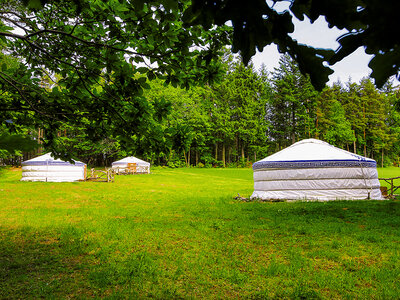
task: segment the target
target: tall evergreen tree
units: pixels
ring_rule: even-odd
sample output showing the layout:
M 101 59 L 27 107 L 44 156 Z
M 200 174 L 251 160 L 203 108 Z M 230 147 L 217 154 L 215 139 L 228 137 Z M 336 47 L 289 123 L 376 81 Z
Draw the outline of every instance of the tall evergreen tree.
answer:
M 301 74 L 297 65 L 287 54 L 280 58 L 279 67 L 273 73 L 272 82 L 274 94 L 268 104 L 268 117 L 271 123 L 270 129 L 268 133 L 271 140 L 277 144 L 278 148 L 283 148 L 303 138 L 314 136 L 315 130 L 315 126 L 314 122 L 315 116 L 315 104 L 317 93 L 311 84 L 310 80 Z
M 316 120 L 316 137 L 342 148 L 354 141 L 354 133 L 349 122 L 346 118 L 344 109 L 338 99 L 342 96 L 343 92 L 340 83 L 336 83 L 331 87 L 327 87 L 322 91 L 317 99 Z

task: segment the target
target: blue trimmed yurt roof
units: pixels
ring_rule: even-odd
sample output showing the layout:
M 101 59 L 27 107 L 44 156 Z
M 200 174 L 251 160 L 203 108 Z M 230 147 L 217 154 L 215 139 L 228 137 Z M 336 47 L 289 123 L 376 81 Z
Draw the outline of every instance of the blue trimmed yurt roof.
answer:
M 253 169 L 270 168 L 285 168 L 289 169 L 300 168 L 314 168 L 337 167 L 365 167 L 376 168 L 376 161 L 333 146 L 323 141 L 315 139 L 305 139 L 294 144 L 253 164 Z

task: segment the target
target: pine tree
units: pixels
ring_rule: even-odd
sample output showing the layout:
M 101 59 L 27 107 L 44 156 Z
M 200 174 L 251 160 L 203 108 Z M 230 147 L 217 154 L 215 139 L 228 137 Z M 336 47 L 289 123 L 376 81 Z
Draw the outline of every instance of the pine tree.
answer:
M 312 86 L 309 79 L 301 74 L 297 65 L 289 56 L 285 55 L 281 57 L 279 67 L 273 73 L 272 82 L 274 93 L 268 104 L 268 118 L 272 124 L 268 133 L 271 140 L 277 143 L 279 149 L 287 146 L 301 139 L 315 136 L 316 98 L 318 94 Z
M 338 99 L 343 93 L 340 83 L 336 83 L 331 87 L 327 87 L 322 91 L 317 100 L 316 136 L 319 138 L 339 147 L 343 147 L 347 144 L 354 142 L 354 133 L 349 122 L 346 118 L 344 109 Z

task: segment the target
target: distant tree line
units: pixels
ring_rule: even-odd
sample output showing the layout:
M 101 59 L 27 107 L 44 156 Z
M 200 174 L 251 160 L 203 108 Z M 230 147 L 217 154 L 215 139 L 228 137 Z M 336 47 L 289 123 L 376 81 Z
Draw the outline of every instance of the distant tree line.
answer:
M 205 167 L 249 166 L 253 162 L 282 149 L 301 139 L 310 138 L 317 138 L 352 152 L 376 159 L 380 165 L 387 165 L 399 160 L 400 148 L 398 141 L 400 136 L 400 90 L 389 83 L 378 90 L 370 79 L 366 78 L 357 83 L 350 82 L 345 84 L 338 82 L 318 92 L 313 87 L 309 79 L 301 74 L 297 65 L 289 56 L 282 56 L 278 68 L 269 73 L 264 66 L 256 71 L 252 65 L 244 66 L 241 61 L 226 53 L 221 62 L 224 72 L 218 82 L 214 84 L 181 89 L 159 79 L 149 80 L 150 89 L 146 90 L 137 102 L 130 102 L 124 113 L 141 116 L 136 120 L 144 131 L 131 137 L 117 136 L 101 139 L 97 142 L 90 141 L 87 136 L 92 133 L 85 128 L 66 126 L 54 133 L 56 143 L 65 148 L 76 158 L 93 165 L 109 165 L 113 160 L 129 155 L 134 155 L 158 165 L 166 165 L 172 167 L 194 166 Z M 17 154 L 3 151 L 0 154 L 3 158 Z M 105 123 L 101 123 L 105 131 L 110 130 Z M 36 129 L 30 129 L 31 134 L 37 136 Z M 129 143 L 129 147 L 120 147 L 125 143 Z

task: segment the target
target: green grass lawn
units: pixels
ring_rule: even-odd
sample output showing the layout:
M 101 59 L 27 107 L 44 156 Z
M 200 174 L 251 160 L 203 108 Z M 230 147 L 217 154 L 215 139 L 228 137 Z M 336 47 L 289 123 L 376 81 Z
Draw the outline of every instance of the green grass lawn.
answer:
M 307 299 L 311 298 L 340 299 L 356 298 L 400 299 L 400 204 L 397 200 L 381 201 L 283 202 L 276 203 L 242 202 L 232 199 L 238 194 L 248 197 L 253 190 L 252 169 L 169 169 L 155 168 L 150 175 L 118 176 L 114 183 L 79 182 L 69 183 L 20 182 L 21 169 L 3 169 L 0 173 L 0 298 L 86 298 L 93 297 L 116 298 L 192 298 Z M 379 169 L 380 178 L 400 176 L 400 168 Z

